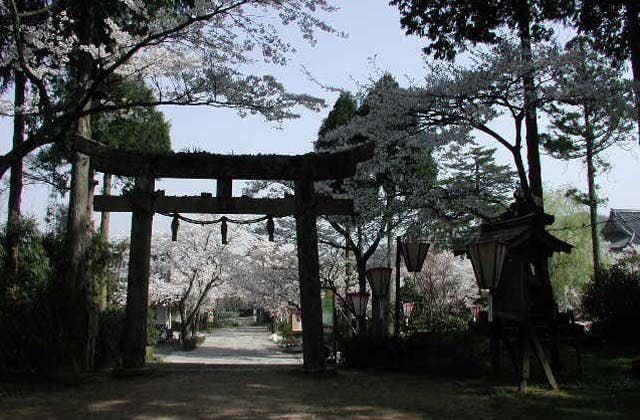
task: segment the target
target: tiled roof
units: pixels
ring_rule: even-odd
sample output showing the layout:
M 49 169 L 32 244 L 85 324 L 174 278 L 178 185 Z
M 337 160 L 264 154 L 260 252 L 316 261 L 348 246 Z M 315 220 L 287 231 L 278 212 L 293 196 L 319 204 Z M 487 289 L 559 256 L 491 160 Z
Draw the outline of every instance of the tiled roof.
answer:
M 611 245 L 611 249 L 621 249 L 631 244 L 640 245 L 640 210 L 630 209 L 611 209 L 610 216 L 603 229 L 602 233 L 604 237 Z

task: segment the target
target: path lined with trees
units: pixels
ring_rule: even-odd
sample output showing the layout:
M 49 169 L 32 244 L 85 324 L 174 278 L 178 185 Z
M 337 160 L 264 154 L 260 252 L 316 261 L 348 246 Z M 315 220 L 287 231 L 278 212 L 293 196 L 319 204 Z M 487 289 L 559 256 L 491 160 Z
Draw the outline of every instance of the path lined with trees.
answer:
M 218 328 L 206 336 L 205 341 L 192 351 L 173 351 L 170 347 L 159 348 L 154 354 L 165 363 L 189 363 L 223 365 L 302 365 L 302 352 L 295 353 L 291 352 L 286 353 L 271 340 L 266 327 L 238 327 Z

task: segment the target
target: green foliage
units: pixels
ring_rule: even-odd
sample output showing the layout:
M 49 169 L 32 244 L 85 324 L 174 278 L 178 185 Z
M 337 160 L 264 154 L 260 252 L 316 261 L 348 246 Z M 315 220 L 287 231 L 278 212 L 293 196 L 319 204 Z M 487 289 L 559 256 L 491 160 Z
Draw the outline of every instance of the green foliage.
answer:
M 324 119 L 318 134 L 319 138 L 321 138 L 331 131 L 340 126 L 346 125 L 357 113 L 358 107 L 356 99 L 349 92 L 343 92 L 336 101 L 332 109 L 325 120 Z M 330 145 L 318 145 L 318 148 L 323 149 L 330 148 Z
M 45 370 L 57 367 L 69 345 L 68 338 L 63 337 L 64 321 L 69 313 L 77 310 L 68 298 L 67 287 L 63 283 L 66 261 L 64 238 L 64 209 L 57 209 L 53 212 L 61 217 L 54 218 L 57 222 L 47 234 L 40 233 L 34 221 L 27 219 L 23 220 L 16 231 L 19 247 L 19 270 L 15 277 L 6 272 L 5 258 L 0 261 L 0 329 L 2 336 L 0 343 L 0 367 L 33 370 Z M 98 363 L 110 364 L 117 358 L 121 327 L 117 308 L 113 309 L 99 320 L 96 354 Z M 89 254 L 93 277 L 98 281 L 107 281 L 113 255 L 112 246 L 95 235 L 92 240 Z M 0 235 L 0 256 L 8 254 L 5 247 L 7 231 Z
M 634 53 L 634 46 L 640 31 L 637 22 L 640 22 L 640 9 L 635 1 L 623 0 L 581 0 L 578 12 L 574 16 L 576 25 L 582 33 L 588 34 L 595 41 L 592 46 L 613 59 L 615 65 L 622 66 Z M 635 19 L 636 25 L 632 24 Z
M 169 131 L 170 126 L 161 112 L 151 107 L 133 107 L 124 111 L 115 111 L 98 114 L 92 118 L 92 138 L 117 148 L 132 151 L 161 153 L 171 151 L 171 145 Z M 143 81 L 128 81 L 116 76 L 112 76 L 108 83 L 104 87 L 104 97 L 114 96 L 126 99 L 130 104 L 141 103 L 152 103 L 154 99 L 151 90 L 145 86 Z
M 290 339 L 292 336 L 292 329 L 291 322 L 289 318 L 281 318 L 277 317 L 274 319 L 273 328 L 274 332 L 280 335 L 285 339 Z
M 155 323 L 155 317 L 152 311 L 147 311 L 147 333 L 146 346 L 154 346 L 158 343 L 160 335 Z
M 389 3 L 398 7 L 401 16 L 400 23 L 407 33 L 427 38 L 428 42 L 424 50 L 426 54 L 433 55 L 438 59 L 446 59 L 453 60 L 458 52 L 464 51 L 468 46 L 480 43 L 494 44 L 506 33 L 519 30 L 522 25 L 527 25 L 526 35 L 537 41 L 547 39 L 552 31 L 548 23 L 568 17 L 573 11 L 573 2 L 568 0 L 537 0 L 523 1 L 501 0 L 487 2 L 472 0 L 393 0 Z M 509 28 L 510 32 L 502 31 Z
M 567 242 L 573 246 L 571 253 L 556 253 L 549 261 L 549 270 L 555 297 L 561 307 L 570 307 L 575 310 L 579 309 L 578 297 L 582 289 L 589 281 L 593 273 L 593 266 L 591 246 L 591 236 L 589 226 L 589 214 L 586 206 L 575 202 L 569 198 L 560 190 L 556 190 L 546 187 L 545 191 L 544 204 L 546 212 L 555 215 L 555 222 L 547 229 L 556 237 Z
M 441 241 L 451 243 L 457 240 L 467 240 L 475 235 L 479 226 L 479 222 L 495 216 L 504 211 L 511 200 L 517 183 L 516 173 L 507 165 L 498 165 L 495 160 L 496 148 L 485 148 L 477 146 L 465 148 L 457 144 L 451 144 L 439 158 L 442 176 L 438 183 L 446 192 L 448 199 L 459 204 L 442 211 L 437 219 L 427 220 L 423 224 L 429 226 L 429 233 L 436 235 Z
M 4 245 L 8 235 L 13 235 L 17 240 L 19 251 L 18 264 L 19 268 L 18 273 L 14 276 L 4 271 L 4 262 L 6 257 L 2 259 L 3 265 L 0 274 L 5 280 L 5 292 L 9 298 L 22 302 L 28 302 L 40 295 L 47 288 L 50 272 L 50 262 L 45 249 L 45 239 L 37 229 L 36 222 L 31 219 L 22 219 L 13 232 L 7 232 L 6 226 L 1 239 L 3 244 L 1 253 L 6 256 L 8 252 Z
M 121 351 L 120 342 L 122 335 L 125 317 L 123 308 L 110 308 L 99 314 L 98 325 L 98 333 L 96 339 L 96 348 L 95 361 L 96 367 L 102 368 L 103 367 L 118 366 L 121 355 Z
M 572 159 L 588 157 L 588 153 L 595 156 L 615 143 L 631 140 L 634 117 L 634 107 L 630 93 L 631 85 L 629 81 L 623 78 L 618 70 L 612 68 L 603 56 L 594 51 L 587 39 L 578 36 L 567 44 L 566 62 L 554 73 L 554 101 L 547 105 L 546 110 L 551 119 L 551 134 L 543 136 L 543 144 L 554 156 L 563 159 Z
M 0 291 L 0 330 L 2 334 L 0 341 L 0 367 L 7 366 L 16 368 L 35 369 L 51 366 L 55 357 L 51 353 L 56 341 L 55 329 L 56 325 L 50 298 L 50 290 L 52 275 L 51 262 L 47 253 L 46 240 L 38 230 L 34 221 L 24 218 L 15 231 L 10 233 L 4 231 L 0 237 L 2 254 L 7 255 L 5 247 L 7 234 L 17 235 L 19 250 L 19 269 L 16 275 L 8 274 L 4 258 L 0 263 L 0 275 L 2 287 Z
M 95 140 L 123 150 L 152 153 L 171 152 L 170 125 L 164 118 L 163 113 L 152 107 L 137 107 L 132 105 L 138 103 L 146 104 L 154 102 L 152 91 L 146 86 L 142 80 L 126 80 L 116 75 L 111 75 L 104 83 L 93 100 L 98 101 L 114 97 L 121 98 L 127 105 L 126 109 L 115 109 L 91 115 L 91 137 Z M 65 142 L 58 142 L 50 147 L 42 149 L 36 156 L 31 166 L 32 177 L 38 180 L 52 185 L 57 191 L 64 191 L 67 187 L 69 174 L 61 164 L 70 157 L 72 140 L 70 135 Z M 72 96 L 77 89 L 72 81 L 59 88 L 61 95 Z
M 640 255 L 636 254 L 624 258 L 600 272 L 597 278 L 587 284 L 583 300 L 583 308 L 588 317 L 594 321 L 594 329 L 602 331 L 603 335 L 613 341 L 624 344 L 640 344 L 640 337 L 637 333 L 638 325 L 640 325 Z

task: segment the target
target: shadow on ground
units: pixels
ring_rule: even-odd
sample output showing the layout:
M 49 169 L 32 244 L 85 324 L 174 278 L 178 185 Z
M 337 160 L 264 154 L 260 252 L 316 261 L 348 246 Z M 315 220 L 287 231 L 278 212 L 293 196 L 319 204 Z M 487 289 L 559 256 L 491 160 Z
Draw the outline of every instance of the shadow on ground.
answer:
M 546 391 L 542 388 L 524 395 L 517 394 L 513 387 L 494 387 L 480 380 L 453 380 L 435 379 L 423 374 L 345 370 L 312 375 L 298 368 L 283 366 L 234 366 L 186 364 L 156 365 L 150 376 L 118 379 L 105 372 L 87 377 L 81 385 L 63 387 L 44 383 L 0 388 L 0 418 L 15 419 L 137 419 L 312 418 L 410 418 L 443 419 L 450 418 L 499 419 L 558 418 L 567 419 L 636 418 L 640 410 L 640 391 L 637 386 L 623 387 L 613 393 L 611 389 L 590 389 L 588 393 L 577 384 L 558 393 Z

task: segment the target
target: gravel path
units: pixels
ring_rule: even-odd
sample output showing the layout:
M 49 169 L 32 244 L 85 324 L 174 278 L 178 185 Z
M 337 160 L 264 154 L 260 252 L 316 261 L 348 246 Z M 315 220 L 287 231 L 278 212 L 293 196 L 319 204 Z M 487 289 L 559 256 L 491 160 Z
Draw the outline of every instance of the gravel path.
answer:
M 229 365 L 302 365 L 302 353 L 285 353 L 270 339 L 270 335 L 265 327 L 236 327 L 234 328 L 223 328 L 217 329 L 211 334 L 207 336 L 205 342 L 192 351 L 175 351 L 168 347 L 156 349 L 155 355 L 160 358 L 166 363 L 187 363 Z

